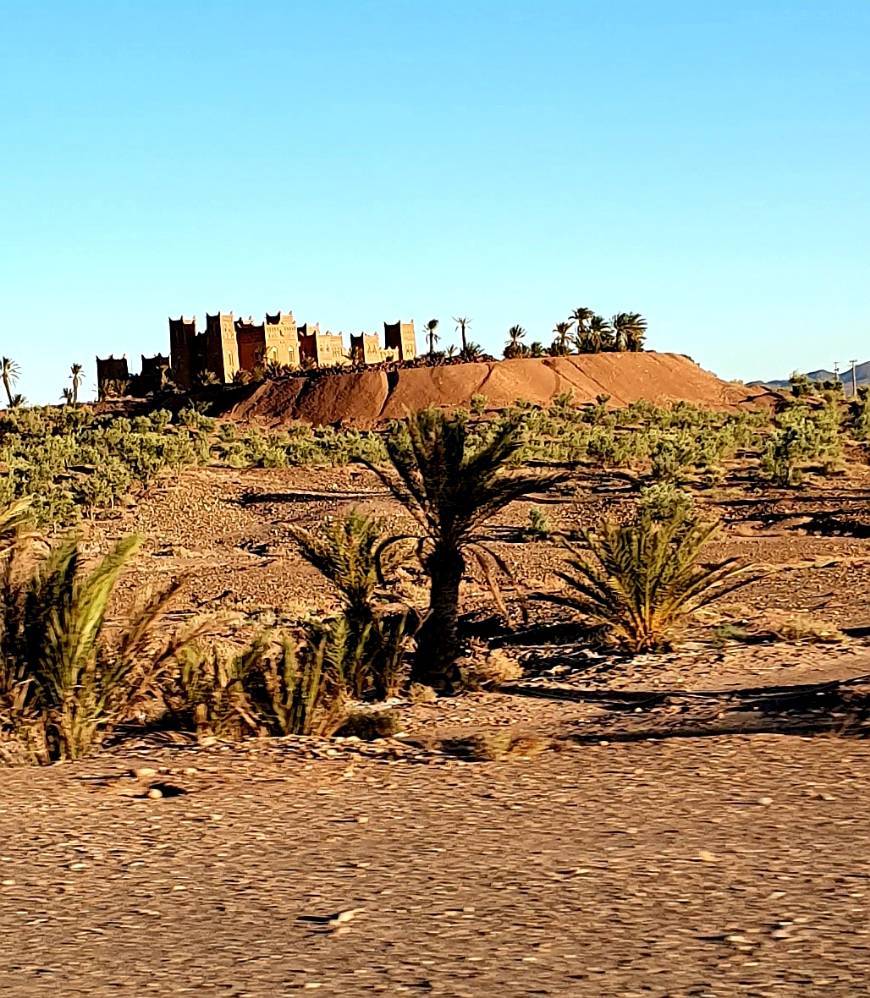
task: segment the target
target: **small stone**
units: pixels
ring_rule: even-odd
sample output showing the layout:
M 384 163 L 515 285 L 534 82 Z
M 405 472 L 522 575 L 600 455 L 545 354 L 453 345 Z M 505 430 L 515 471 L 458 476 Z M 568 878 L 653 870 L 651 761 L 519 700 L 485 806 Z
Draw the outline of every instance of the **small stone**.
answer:
M 774 802 L 773 798 L 765 796 L 758 798 L 758 804 L 765 806 L 771 806 Z
M 68 868 L 72 871 L 81 871 L 87 869 L 88 864 L 83 862 L 72 862 Z
M 135 779 L 140 779 L 153 776 L 157 774 L 157 769 L 150 767 L 139 767 L 131 770 L 131 774 Z
M 146 796 L 150 799 L 159 799 L 163 798 L 163 793 L 159 788 L 154 787 L 149 789 Z
M 718 857 L 713 853 L 707 850 L 701 849 L 698 853 L 698 858 L 702 861 L 708 863 L 714 863 L 718 862 Z
M 15 886 L 16 882 L 14 879 L 5 879 L 0 881 L 0 885 L 6 887 Z
M 355 821 L 359 824 L 367 824 L 370 819 L 366 816 L 358 816 Z

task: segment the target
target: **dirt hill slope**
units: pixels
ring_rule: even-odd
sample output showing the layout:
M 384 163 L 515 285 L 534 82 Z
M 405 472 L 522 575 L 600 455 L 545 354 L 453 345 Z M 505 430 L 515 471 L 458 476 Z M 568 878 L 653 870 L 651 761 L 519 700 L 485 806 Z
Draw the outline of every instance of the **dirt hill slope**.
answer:
M 294 378 L 261 384 L 229 410 L 228 416 L 276 425 L 298 419 L 321 425 L 341 422 L 363 428 L 432 405 L 448 407 L 467 406 L 474 395 L 485 395 L 488 409 L 504 408 L 519 399 L 546 404 L 555 394 L 571 391 L 577 404 L 592 402 L 600 395 L 608 395 L 613 406 L 622 406 L 641 399 L 663 405 L 679 400 L 716 408 L 731 408 L 761 403 L 769 394 L 766 390 L 723 381 L 682 355 L 645 352 L 520 359 L 390 371 L 370 370 L 314 379 Z

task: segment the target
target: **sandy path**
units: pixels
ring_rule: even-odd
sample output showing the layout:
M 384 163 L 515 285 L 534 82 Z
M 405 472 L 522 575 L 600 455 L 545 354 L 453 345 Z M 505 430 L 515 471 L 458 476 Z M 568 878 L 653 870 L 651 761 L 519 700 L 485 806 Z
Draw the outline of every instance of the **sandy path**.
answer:
M 162 750 L 145 761 L 177 768 L 168 778 L 189 793 L 156 801 L 132 799 L 133 782 L 118 779 L 132 760 L 108 757 L 52 770 L 4 770 L 0 806 L 2 849 L 0 992 L 7 995 L 171 994 L 273 996 L 309 989 L 324 995 L 433 994 L 449 996 L 604 995 L 866 995 L 870 956 L 867 895 L 870 872 L 870 832 L 866 812 L 870 744 L 843 739 L 758 736 L 595 747 L 485 764 L 326 760 L 308 764 L 282 751 L 280 744 L 243 751 Z M 338 933 L 299 921 L 299 917 L 362 908 Z

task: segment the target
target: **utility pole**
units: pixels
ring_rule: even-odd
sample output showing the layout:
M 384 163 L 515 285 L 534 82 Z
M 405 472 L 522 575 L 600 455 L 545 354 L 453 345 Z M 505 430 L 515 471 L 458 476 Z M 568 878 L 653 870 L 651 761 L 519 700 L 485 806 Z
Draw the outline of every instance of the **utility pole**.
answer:
M 851 366 L 852 384 L 852 396 L 857 399 L 857 377 L 856 370 L 857 360 L 854 359 L 849 361 Z

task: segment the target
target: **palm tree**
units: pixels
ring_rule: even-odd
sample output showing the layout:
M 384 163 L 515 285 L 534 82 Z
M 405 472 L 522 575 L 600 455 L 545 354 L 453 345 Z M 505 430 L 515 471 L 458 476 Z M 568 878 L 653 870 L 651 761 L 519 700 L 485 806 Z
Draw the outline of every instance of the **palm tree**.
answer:
M 434 318 L 427 321 L 425 325 L 429 342 L 429 351 L 430 357 L 434 352 L 435 343 L 439 341 L 440 337 L 435 333 L 439 325 L 439 320 Z
M 553 331 L 555 335 L 551 351 L 555 355 L 563 356 L 569 353 L 568 336 L 572 323 L 568 321 L 560 321 L 555 324 Z
M 71 402 L 75 405 L 78 401 L 78 391 L 83 379 L 83 365 L 76 363 L 72 363 L 71 370 L 70 379 L 72 383 L 71 396 Z
M 612 340 L 613 334 L 610 322 L 599 315 L 594 315 L 589 322 L 587 347 L 587 351 L 591 353 L 596 353 L 608 349 L 608 345 Z
M 74 404 L 73 390 L 68 387 L 62 388 L 61 401 L 68 405 Z
M 647 321 L 640 313 L 618 313 L 613 317 L 612 324 L 615 334 L 615 342 L 614 349 L 635 352 L 642 351 L 647 329 Z
M 530 346 L 529 351 L 530 357 L 539 358 L 545 356 L 545 349 L 542 343 L 535 341 Z
M 495 581 L 498 571 L 507 571 L 503 560 L 486 545 L 482 527 L 513 500 L 549 489 L 564 479 L 561 475 L 544 476 L 505 471 L 523 444 L 522 425 L 518 418 L 506 419 L 496 428 L 493 437 L 473 450 L 468 437 L 466 415 L 429 408 L 413 415 L 393 428 L 384 441 L 392 467 L 388 470 L 368 465 L 416 520 L 422 534 L 395 535 L 383 544 L 382 553 L 395 543 L 411 539 L 417 541 L 417 553 L 430 581 L 429 612 L 419 633 L 412 679 L 449 691 L 459 680 L 455 665 L 461 649 L 458 623 L 460 586 L 469 556 L 479 565 L 501 610 L 505 610 Z
M 12 388 L 17 382 L 20 375 L 20 367 L 15 361 L 7 357 L 2 357 L 0 360 L 0 380 L 2 380 L 3 386 L 6 393 L 9 407 L 14 407 L 14 401 L 12 393 Z
M 463 357 L 466 353 L 467 349 L 467 330 L 471 323 L 471 319 L 467 317 L 454 317 L 454 322 L 457 324 L 455 328 L 459 331 L 461 338 L 461 348 Z
M 588 335 L 589 325 L 595 314 L 591 309 L 584 307 L 573 308 L 568 322 L 576 327 L 575 340 L 578 352 L 590 352 L 588 348 Z
M 525 352 L 526 348 L 522 342 L 526 335 L 526 330 L 520 325 L 513 325 L 508 331 L 508 342 L 505 348 L 504 353 L 505 358 L 514 358 L 522 356 Z

